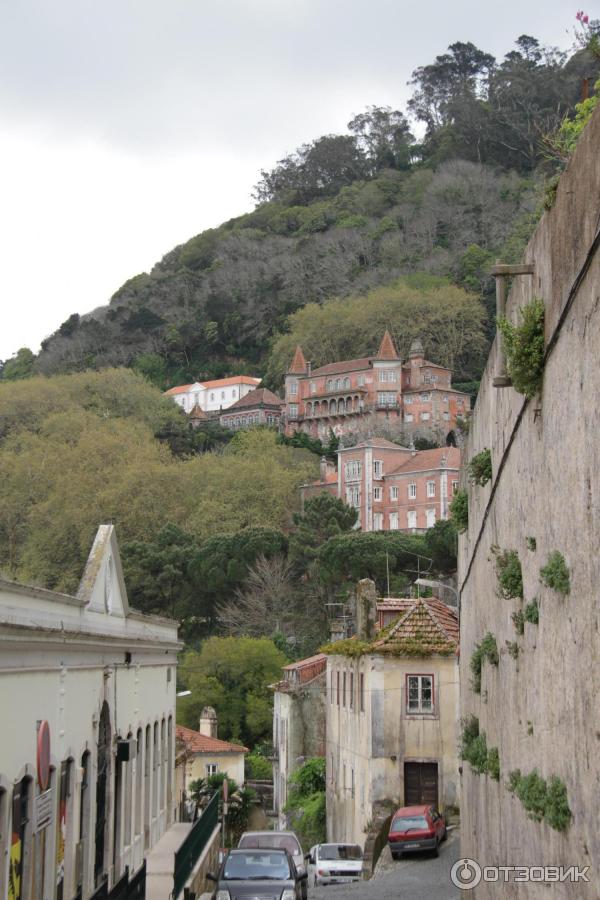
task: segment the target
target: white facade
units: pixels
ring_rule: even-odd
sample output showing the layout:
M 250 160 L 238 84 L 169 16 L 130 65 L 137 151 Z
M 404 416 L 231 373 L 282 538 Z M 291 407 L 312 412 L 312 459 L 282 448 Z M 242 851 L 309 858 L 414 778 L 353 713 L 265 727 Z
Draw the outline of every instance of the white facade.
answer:
M 245 376 L 233 376 L 228 378 L 201 383 L 197 382 L 187 385 L 170 389 L 166 394 L 174 399 L 187 414 L 197 405 L 203 412 L 214 412 L 228 408 L 257 387 L 262 379 Z
M 112 885 L 129 865 L 130 874 L 139 868 L 146 854 L 173 821 L 176 659 L 179 648 L 176 623 L 159 617 L 145 616 L 129 608 L 113 525 L 100 526 L 76 597 L 0 580 L 0 717 L 4 724 L 0 744 L 0 897 L 15 900 L 71 900 L 80 888 L 83 900 L 105 879 Z M 46 789 L 38 764 L 40 733 L 47 728 L 50 736 L 49 775 Z

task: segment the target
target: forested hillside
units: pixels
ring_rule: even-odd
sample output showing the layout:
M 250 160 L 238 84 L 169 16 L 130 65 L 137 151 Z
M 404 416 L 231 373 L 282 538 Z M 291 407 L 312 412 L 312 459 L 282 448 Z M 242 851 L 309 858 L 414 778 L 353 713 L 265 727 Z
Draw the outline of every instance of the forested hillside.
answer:
M 256 188 L 256 210 L 198 235 L 170 252 L 149 272 L 132 277 L 112 297 L 109 304 L 84 317 L 74 313 L 44 344 L 37 361 L 26 355 L 4 371 L 53 373 L 121 365 L 132 366 L 162 387 L 179 382 L 239 372 L 269 372 L 270 386 L 279 387 L 284 355 L 292 342 L 284 337 L 303 323 L 299 311 L 311 304 L 337 303 L 348 325 L 360 302 L 340 307 L 340 298 L 370 296 L 374 288 L 393 287 L 402 276 L 425 272 L 473 292 L 490 306 L 489 266 L 497 255 L 510 262 L 518 257 L 540 212 L 543 180 L 556 169 L 548 160 L 547 139 L 580 99 L 582 80 L 598 77 L 599 61 L 585 48 L 570 56 L 522 35 L 502 61 L 468 43 L 454 43 L 446 52 L 413 73 L 413 93 L 406 112 L 374 106 L 352 118 L 344 135 L 324 135 L 292 152 L 271 171 L 264 171 Z M 459 380 L 469 380 L 479 372 L 485 349 L 479 335 L 452 358 Z M 397 319 L 388 308 L 388 323 L 399 334 L 410 314 L 419 326 L 419 313 L 412 300 L 403 306 Z M 481 316 L 474 305 L 474 316 L 489 338 L 492 316 Z M 429 333 L 431 305 L 431 297 L 423 303 L 424 331 Z M 407 115 L 425 131 L 421 141 L 414 139 Z M 347 350 L 340 342 L 330 350 L 340 355 Z M 352 352 L 367 352 L 371 345 L 352 348 Z M 373 344 L 371 332 L 363 340 Z

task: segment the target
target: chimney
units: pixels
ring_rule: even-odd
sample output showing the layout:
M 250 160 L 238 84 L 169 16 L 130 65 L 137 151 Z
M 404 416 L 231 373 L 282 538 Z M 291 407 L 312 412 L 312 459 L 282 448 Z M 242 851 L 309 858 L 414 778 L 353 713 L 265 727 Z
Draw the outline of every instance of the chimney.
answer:
M 311 376 L 312 370 L 312 362 L 308 360 L 306 365 L 307 367 L 307 376 Z
M 358 582 L 356 590 L 356 621 L 357 639 L 367 641 L 373 639 L 375 632 L 375 627 L 377 612 L 376 601 L 377 603 L 375 583 L 370 579 L 363 579 Z
M 320 459 L 320 481 L 325 483 L 328 470 L 328 465 L 326 457 L 322 456 Z
M 201 714 L 199 722 L 199 730 L 200 734 L 210 737 L 217 738 L 217 716 L 214 708 L 208 706 L 203 708 Z

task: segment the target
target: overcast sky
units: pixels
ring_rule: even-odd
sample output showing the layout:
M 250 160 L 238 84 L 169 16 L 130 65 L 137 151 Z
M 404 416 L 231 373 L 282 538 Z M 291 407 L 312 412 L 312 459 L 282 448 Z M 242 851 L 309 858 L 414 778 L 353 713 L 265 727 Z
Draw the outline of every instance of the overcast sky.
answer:
M 449 0 L 410 4 L 401 0 L 92 0 L 0 0 L 0 360 L 25 345 L 34 349 L 73 312 L 84 313 L 104 303 L 127 278 L 151 268 L 168 250 L 204 229 L 253 208 L 251 192 L 261 168 L 270 167 L 289 150 L 324 133 L 343 131 L 350 118 L 372 103 L 403 108 L 410 93 L 407 83 L 415 67 L 429 63 L 454 40 L 469 41 L 501 58 L 519 34 L 530 33 L 545 43 L 570 46 L 576 6 L 561 0 L 506 0 L 502 3 Z

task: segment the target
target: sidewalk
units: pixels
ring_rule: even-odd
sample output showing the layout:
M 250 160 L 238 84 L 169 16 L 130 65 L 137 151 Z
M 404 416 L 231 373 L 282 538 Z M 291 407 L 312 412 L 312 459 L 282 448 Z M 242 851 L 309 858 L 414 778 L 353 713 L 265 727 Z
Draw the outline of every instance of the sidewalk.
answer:
M 146 857 L 146 900 L 169 900 L 173 887 L 173 880 L 175 853 L 179 848 L 191 829 L 192 823 L 174 823 L 162 837 Z

